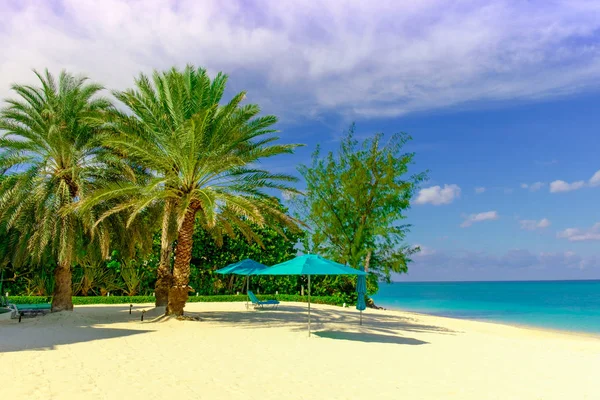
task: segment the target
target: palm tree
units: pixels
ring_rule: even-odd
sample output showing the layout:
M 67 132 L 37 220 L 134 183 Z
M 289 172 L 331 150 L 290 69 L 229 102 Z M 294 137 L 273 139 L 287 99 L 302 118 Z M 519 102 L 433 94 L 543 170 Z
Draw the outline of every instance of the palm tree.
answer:
M 167 138 L 173 137 L 178 130 L 197 113 L 219 102 L 225 87 L 226 77 L 219 73 L 212 82 L 207 77 L 205 71 L 188 65 L 183 72 L 173 69 L 164 73 L 154 72 L 151 79 L 142 73 L 136 80 L 136 90 L 128 90 L 114 93 L 115 97 L 127 106 L 132 114 L 114 113 L 113 124 L 116 133 L 124 135 L 122 140 L 129 140 L 130 136 L 137 136 L 154 145 L 161 145 L 154 141 L 159 137 Z M 165 199 L 163 205 L 161 232 L 161 249 L 155 289 L 155 306 L 166 306 L 168 302 L 168 295 L 172 280 L 171 264 L 172 260 L 172 245 L 176 235 L 174 215 L 175 199 Z M 131 160 L 145 166 L 144 159 L 136 159 L 137 153 L 129 151 L 116 143 L 114 150 Z M 176 163 L 165 163 L 162 171 L 155 171 L 160 175 L 166 175 L 175 171 L 177 167 Z
M 92 240 L 87 235 L 84 222 L 85 217 L 72 211 L 69 206 L 78 201 L 104 180 L 114 178 L 107 167 L 111 161 L 103 161 L 103 154 L 107 152 L 101 147 L 103 132 L 103 117 L 112 106 L 109 100 L 97 96 L 103 87 L 94 83 L 89 83 L 86 77 L 76 77 L 63 71 L 57 80 L 46 70 L 44 74 L 35 72 L 41 86 L 13 85 L 12 89 L 20 98 L 6 100 L 7 106 L 0 111 L 0 147 L 3 151 L 0 155 L 0 171 L 5 171 L 4 178 L 0 183 L 0 220 L 5 231 L 18 231 L 19 249 L 24 244 L 32 258 L 50 257 L 57 263 L 54 270 L 55 286 L 52 302 L 52 311 L 72 310 L 71 268 L 76 260 L 78 247 L 82 242 Z M 96 238 L 106 249 L 110 234 L 102 230 Z
M 275 219 L 283 224 L 294 225 L 294 220 L 282 213 L 278 204 L 266 191 L 272 189 L 295 191 L 289 184 L 297 179 L 283 174 L 272 174 L 256 166 L 264 158 L 292 152 L 297 145 L 272 144 L 279 138 L 272 135 L 276 116 L 257 117 L 261 109 L 256 105 L 240 105 L 246 93 L 239 93 L 226 105 L 220 106 L 227 78 L 219 73 L 212 82 L 205 70 L 187 66 L 184 71 L 173 70 L 153 75 L 154 86 L 144 74 L 136 81 L 137 89 L 119 93 L 115 95 L 132 109 L 133 115 L 120 114 L 114 124 L 120 135 L 106 141 L 106 145 L 132 162 L 141 166 L 153 176 L 146 185 L 113 184 L 93 195 L 89 203 L 97 204 L 107 200 L 122 199 L 121 204 L 103 215 L 98 222 L 115 213 L 128 209 L 130 222 L 148 207 L 160 202 L 165 208 L 163 223 L 163 246 L 169 229 L 164 226 L 172 220 L 176 226 L 177 243 L 172 276 L 169 283 L 167 314 L 181 316 L 187 299 L 194 226 L 198 222 L 211 231 L 218 226 L 226 233 L 233 235 L 235 225 L 249 239 L 254 237 L 249 223 L 263 226 L 266 218 Z M 161 266 L 168 270 L 168 264 L 164 264 L 161 251 Z

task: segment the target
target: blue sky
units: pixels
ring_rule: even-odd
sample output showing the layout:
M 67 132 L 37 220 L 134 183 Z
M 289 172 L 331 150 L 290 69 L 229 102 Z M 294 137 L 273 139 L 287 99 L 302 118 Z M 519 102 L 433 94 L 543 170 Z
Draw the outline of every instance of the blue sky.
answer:
M 592 227 L 599 221 L 600 185 L 596 186 L 588 182 L 600 168 L 597 142 L 600 113 L 594 111 L 600 103 L 600 92 L 525 102 L 482 105 L 473 110 L 441 110 L 411 114 L 394 118 L 356 119 L 358 136 L 379 132 L 390 133 L 401 131 L 410 133 L 413 139 L 407 150 L 417 152 L 413 172 L 429 170 L 430 180 L 422 185 L 423 193 L 421 204 L 414 204 L 407 214 L 408 220 L 413 226 L 408 242 L 419 245 L 424 249 L 409 269 L 409 275 L 395 276 L 395 280 L 441 280 L 600 279 L 600 259 L 598 255 L 600 229 Z M 305 162 L 314 144 L 319 143 L 326 149 L 336 150 L 339 136 L 348 126 L 337 120 L 334 124 L 316 122 L 291 125 L 284 130 L 286 138 L 304 138 L 309 145 L 296 154 L 297 162 Z M 582 188 L 558 192 L 556 182 L 561 180 L 570 184 L 584 180 Z M 283 171 L 294 172 L 294 163 L 277 165 Z M 484 220 L 465 223 L 469 216 L 481 214 Z
M 414 136 L 409 148 L 417 153 L 414 171 L 430 170 L 430 181 L 424 185 L 407 217 L 413 228 L 408 240 L 424 249 L 401 280 L 571 279 L 600 278 L 600 211 L 600 172 L 599 150 L 600 102 L 600 3 L 593 1 L 424 1 L 412 4 L 394 1 L 367 2 L 335 1 L 222 2 L 214 1 L 102 1 L 72 0 L 40 2 L 6 1 L 0 7 L 4 22 L 0 29 L 0 98 L 10 96 L 10 82 L 32 82 L 31 68 L 65 69 L 87 75 L 113 89 L 129 87 L 135 74 L 190 63 L 230 74 L 229 91 L 248 90 L 248 101 L 259 103 L 265 112 L 277 114 L 283 140 L 308 144 L 292 157 L 270 161 L 270 168 L 293 173 L 298 163 L 307 162 L 316 143 L 334 150 L 343 131 L 355 120 L 359 136 L 404 131 Z

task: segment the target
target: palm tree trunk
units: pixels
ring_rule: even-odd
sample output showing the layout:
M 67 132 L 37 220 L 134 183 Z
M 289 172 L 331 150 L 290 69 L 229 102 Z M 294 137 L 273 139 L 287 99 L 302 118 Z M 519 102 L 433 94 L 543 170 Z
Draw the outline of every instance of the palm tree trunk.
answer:
M 58 264 L 54 272 L 55 284 L 51 308 L 51 312 L 68 311 L 73 311 L 72 294 L 72 274 L 70 264 L 63 262 Z
M 172 276 L 170 264 L 171 264 L 172 242 L 170 235 L 169 236 L 170 230 L 171 216 L 173 205 L 172 201 L 167 200 L 165 206 L 162 224 L 160 260 L 157 272 L 157 280 L 155 286 L 155 307 L 167 306 L 168 304 L 169 291 L 172 284 Z
M 372 252 L 373 251 L 369 250 L 365 258 L 364 267 L 364 271 L 367 272 L 369 271 L 370 262 L 372 254 Z
M 192 252 L 196 208 L 188 208 L 182 224 L 178 232 L 177 241 L 177 246 L 175 252 L 175 260 L 173 270 L 173 276 L 172 285 L 169 292 L 168 305 L 166 311 L 167 315 L 181 316 L 188 297 L 189 288 L 190 264 Z

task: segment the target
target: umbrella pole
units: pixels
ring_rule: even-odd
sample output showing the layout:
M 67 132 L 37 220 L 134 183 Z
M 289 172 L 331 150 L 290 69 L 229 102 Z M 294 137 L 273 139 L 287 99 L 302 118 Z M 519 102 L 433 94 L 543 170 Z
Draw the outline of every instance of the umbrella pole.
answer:
M 360 325 L 362 325 L 362 310 L 360 310 Z
M 310 301 L 310 275 L 308 275 L 308 328 L 309 338 L 311 335 L 311 317 L 310 310 L 311 312 Z
M 249 293 L 248 295 L 249 289 L 249 283 L 250 275 L 248 275 L 247 278 L 247 295 L 246 308 L 248 311 L 249 307 Z

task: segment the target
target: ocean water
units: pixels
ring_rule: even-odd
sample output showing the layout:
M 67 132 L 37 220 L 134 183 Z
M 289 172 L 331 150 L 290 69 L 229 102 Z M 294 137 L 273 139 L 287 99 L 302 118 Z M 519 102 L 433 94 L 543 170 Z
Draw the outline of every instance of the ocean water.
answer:
M 586 281 L 535 281 L 513 282 L 432 282 L 380 284 L 380 290 L 373 298 L 376 304 L 391 309 L 399 309 L 448 317 L 490 321 L 554 329 L 600 334 L 600 279 Z

